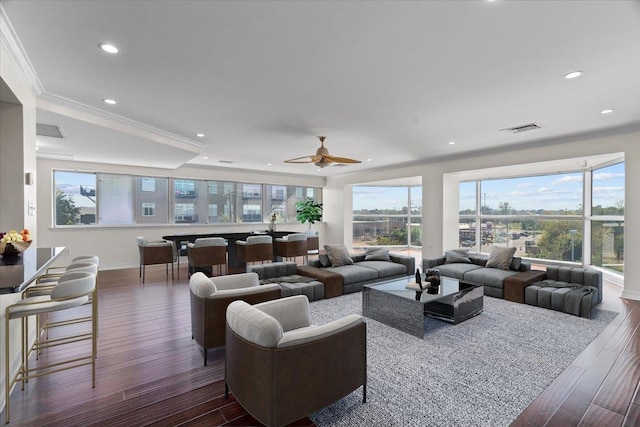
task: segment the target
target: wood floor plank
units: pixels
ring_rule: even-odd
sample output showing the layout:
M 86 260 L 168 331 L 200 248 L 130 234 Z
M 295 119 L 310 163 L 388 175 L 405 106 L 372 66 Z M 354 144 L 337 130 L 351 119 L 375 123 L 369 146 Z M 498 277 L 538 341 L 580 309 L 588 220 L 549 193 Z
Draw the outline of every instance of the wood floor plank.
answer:
M 594 399 L 593 404 L 624 416 L 627 412 L 636 391 L 637 385 L 640 381 L 640 354 L 623 352 L 619 357 L 601 387 Z
M 629 408 L 624 421 L 623 427 L 636 427 L 640 426 L 640 405 L 632 404 Z
M 513 427 L 534 427 L 540 425 L 540 420 L 548 420 L 572 390 L 584 374 L 585 370 L 582 368 L 570 366 L 546 389 L 536 398 L 534 402 L 521 413 L 511 425 Z
M 585 414 L 578 427 L 598 427 L 602 426 L 613 427 L 621 427 L 624 422 L 624 416 L 618 413 L 614 412 L 608 410 L 592 404 Z

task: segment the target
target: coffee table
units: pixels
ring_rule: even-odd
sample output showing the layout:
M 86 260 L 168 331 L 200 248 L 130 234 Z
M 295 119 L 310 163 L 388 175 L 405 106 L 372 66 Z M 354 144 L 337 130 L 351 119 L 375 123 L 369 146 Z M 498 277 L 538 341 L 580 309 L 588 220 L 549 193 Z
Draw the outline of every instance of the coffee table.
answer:
M 480 314 L 483 310 L 483 301 L 484 291 L 483 286 L 447 277 L 441 277 L 441 283 L 438 294 L 430 294 L 425 291 L 420 292 L 404 288 L 413 279 L 409 278 L 398 279 L 373 285 L 364 285 L 362 294 L 363 302 L 362 308 L 363 315 L 420 338 L 424 338 L 424 317 L 428 316 L 456 324 Z

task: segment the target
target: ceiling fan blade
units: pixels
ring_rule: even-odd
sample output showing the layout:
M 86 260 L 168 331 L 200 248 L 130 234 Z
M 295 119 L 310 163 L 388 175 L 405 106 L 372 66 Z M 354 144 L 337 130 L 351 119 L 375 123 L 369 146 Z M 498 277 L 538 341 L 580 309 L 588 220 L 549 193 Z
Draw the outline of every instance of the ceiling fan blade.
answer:
M 361 161 L 353 159 L 343 157 L 339 157 L 330 155 L 325 155 L 325 158 L 333 162 L 340 163 L 361 163 Z
M 320 160 L 321 156 L 313 155 L 309 156 L 304 156 L 297 158 L 286 160 L 283 162 L 290 163 L 312 163 L 316 162 Z

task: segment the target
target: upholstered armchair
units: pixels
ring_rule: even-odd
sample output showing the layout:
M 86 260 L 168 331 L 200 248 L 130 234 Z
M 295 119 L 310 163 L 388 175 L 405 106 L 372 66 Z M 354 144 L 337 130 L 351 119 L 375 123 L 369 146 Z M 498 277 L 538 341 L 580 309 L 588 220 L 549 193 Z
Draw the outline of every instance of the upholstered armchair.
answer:
M 296 257 L 301 256 L 306 260 L 307 258 L 307 235 L 303 233 L 294 233 L 283 237 L 274 239 L 274 253 L 276 257 L 280 257 L 285 261 L 292 257 L 294 261 Z
M 225 398 L 230 388 L 236 399 L 254 418 L 268 426 L 282 426 L 304 417 L 332 403 L 363 386 L 363 403 L 366 402 L 366 324 L 360 315 L 353 314 L 320 326 L 311 325 L 308 297 L 301 295 L 258 304 L 252 306 L 242 301 L 236 301 L 230 304 L 227 311 L 225 374 Z
M 225 239 L 220 237 L 212 237 L 210 238 L 198 238 L 192 243 L 188 243 L 187 247 L 188 265 L 189 277 L 194 272 L 196 268 L 211 268 L 214 266 L 218 266 L 218 275 L 221 275 L 221 266 L 225 266 L 225 269 L 228 274 L 226 251 L 227 251 L 227 243 Z M 213 268 L 210 273 L 213 275 Z
M 140 256 L 139 275 L 142 279 L 143 284 L 145 280 L 146 265 L 165 264 L 166 270 L 166 274 L 168 277 L 168 265 L 171 264 L 172 281 L 174 278 L 174 261 L 176 260 L 177 254 L 174 246 L 172 242 L 165 240 L 148 240 L 141 236 L 137 238 Z
M 198 345 L 202 346 L 204 353 L 204 365 L 207 366 L 207 349 L 225 346 L 225 313 L 228 305 L 235 300 L 240 300 L 253 304 L 275 299 L 281 297 L 281 290 L 279 284 L 272 284 L 259 286 L 259 279 L 257 273 L 246 273 L 208 278 L 203 272 L 195 272 L 190 279 L 190 295 L 192 336 Z
M 250 236 L 244 241 L 239 240 L 235 242 L 239 260 L 244 263 L 269 261 L 270 263 L 273 259 L 273 240 L 271 236 L 265 235 L 260 235 L 258 236 Z

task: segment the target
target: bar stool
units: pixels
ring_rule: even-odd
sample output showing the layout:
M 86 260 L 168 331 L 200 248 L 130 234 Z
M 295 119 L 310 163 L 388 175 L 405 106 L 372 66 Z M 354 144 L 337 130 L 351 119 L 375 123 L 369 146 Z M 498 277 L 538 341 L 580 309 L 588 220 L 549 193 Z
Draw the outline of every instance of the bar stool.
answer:
M 271 236 L 265 235 L 258 236 L 250 236 L 244 241 L 239 240 L 235 242 L 239 260 L 244 263 L 255 262 L 259 261 L 263 263 L 267 260 L 272 263 L 273 257 L 273 240 Z
M 96 278 L 94 274 L 87 272 L 70 272 L 61 276 L 50 295 L 29 297 L 5 308 L 5 420 L 8 424 L 10 420 L 10 392 L 13 385 L 20 381 L 24 391 L 24 384 L 29 379 L 77 367 L 92 364 L 92 387 L 95 387 L 95 360 L 97 351 L 96 330 L 95 321 L 91 326 L 91 332 L 81 332 L 74 335 L 68 335 L 42 343 L 36 342 L 33 346 L 29 346 L 28 327 L 29 316 L 56 312 L 84 305 L 89 299 L 89 295 L 95 290 Z M 91 340 L 91 354 L 84 356 L 75 356 L 70 359 L 56 361 L 43 366 L 29 367 L 29 356 L 32 351 L 39 352 L 43 349 L 68 344 L 73 344 L 85 340 Z M 10 366 L 11 355 L 10 350 L 10 320 L 21 319 L 21 334 L 20 365 L 15 375 L 11 377 Z
M 226 273 L 228 273 L 226 251 L 227 243 L 225 239 L 220 237 L 213 237 L 211 238 L 197 238 L 194 242 L 187 245 L 188 267 L 189 278 L 195 272 L 195 268 L 202 267 L 210 268 L 217 265 L 218 275 L 222 275 L 222 266 L 225 266 Z M 210 273 L 213 275 L 213 268 Z
M 303 263 L 308 265 L 308 260 L 307 235 L 302 233 L 293 233 L 281 238 L 276 238 L 274 241 L 274 253 L 276 257 L 281 257 L 285 260 L 292 258 L 294 262 L 297 256 L 303 256 Z
M 98 257 L 92 256 L 74 258 L 71 264 L 67 266 L 64 273 L 49 274 L 45 274 L 36 278 L 36 285 L 28 288 L 23 292 L 22 297 L 24 298 L 49 295 L 62 276 L 67 273 L 72 272 L 88 272 L 96 275 L 96 285 L 94 290 L 89 296 L 89 301 L 86 303 L 92 305 L 92 316 L 88 316 L 75 319 L 71 319 L 52 323 L 48 321 L 42 322 L 41 315 L 36 316 L 37 331 L 36 342 L 40 340 L 42 332 L 56 326 L 84 322 L 94 319 L 97 330 L 98 316 L 98 277 L 99 261 Z M 80 259 L 82 262 L 75 261 Z M 62 267 L 53 267 L 57 269 Z

